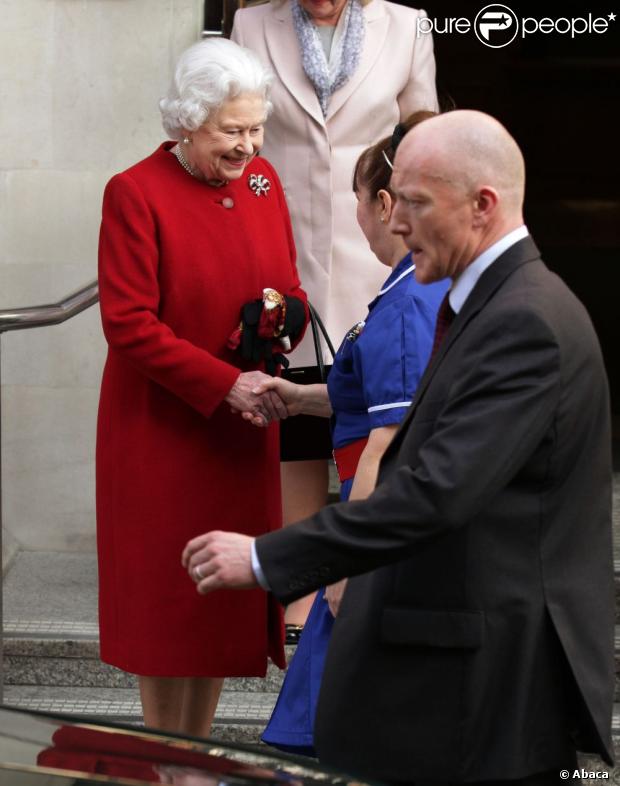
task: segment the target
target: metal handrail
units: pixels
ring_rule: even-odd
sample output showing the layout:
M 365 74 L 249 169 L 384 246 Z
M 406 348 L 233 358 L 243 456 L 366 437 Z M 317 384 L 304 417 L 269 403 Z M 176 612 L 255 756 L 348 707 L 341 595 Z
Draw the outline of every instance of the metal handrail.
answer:
M 98 282 L 94 281 L 69 295 L 57 303 L 13 309 L 0 310 L 0 335 L 8 331 L 40 327 L 62 323 L 93 305 L 99 300 Z M 3 652 L 2 577 L 0 573 L 0 704 L 3 698 Z M 0 441 L 0 571 L 2 565 L 2 471 L 1 438 Z M 1 435 L 1 404 L 0 406 L 0 437 Z M 1 384 L 1 364 L 0 366 L 0 386 Z
M 12 330 L 26 329 L 58 324 L 67 320 L 98 302 L 99 296 L 97 280 L 76 291 L 57 303 L 13 309 L 0 310 L 0 333 Z

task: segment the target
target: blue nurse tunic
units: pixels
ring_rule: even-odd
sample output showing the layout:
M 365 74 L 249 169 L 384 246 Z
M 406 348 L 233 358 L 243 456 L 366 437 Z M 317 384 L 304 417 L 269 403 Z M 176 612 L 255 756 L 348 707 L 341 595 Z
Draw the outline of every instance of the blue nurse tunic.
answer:
M 413 259 L 409 253 L 393 270 L 375 299 L 370 303 L 366 319 L 352 327 L 340 345 L 328 378 L 328 393 L 333 412 L 332 442 L 335 449 L 367 437 L 372 429 L 401 423 L 430 357 L 438 308 L 449 286 L 449 280 L 423 286 L 415 280 Z M 328 644 L 334 619 L 324 598 L 324 591 L 319 591 L 312 606 L 269 723 L 261 738 L 264 742 L 287 751 L 314 756 L 313 729 L 319 691 Z M 353 483 L 353 477 L 341 483 L 340 500 L 347 501 Z

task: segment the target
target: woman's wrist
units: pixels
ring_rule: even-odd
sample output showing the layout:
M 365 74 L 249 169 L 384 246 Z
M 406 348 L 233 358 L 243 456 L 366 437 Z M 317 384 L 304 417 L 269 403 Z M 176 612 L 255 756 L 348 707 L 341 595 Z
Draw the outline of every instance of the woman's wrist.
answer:
M 327 392 L 327 386 L 324 384 L 311 384 L 313 385 L 300 386 L 300 413 L 322 417 L 331 417 L 332 411 Z
M 288 397 L 287 406 L 290 416 L 294 416 L 302 414 L 305 414 L 304 405 L 305 397 L 304 399 L 305 386 L 294 383 L 290 383 L 291 385 L 290 391 L 292 395 Z

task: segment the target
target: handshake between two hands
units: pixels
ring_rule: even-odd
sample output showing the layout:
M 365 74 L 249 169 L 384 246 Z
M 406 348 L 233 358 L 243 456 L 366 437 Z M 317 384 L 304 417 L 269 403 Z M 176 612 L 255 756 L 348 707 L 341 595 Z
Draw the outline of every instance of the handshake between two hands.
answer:
M 300 397 L 299 386 L 277 377 L 272 377 L 260 371 L 241 372 L 226 398 L 226 402 L 230 405 L 233 412 L 240 413 L 243 418 L 258 427 L 264 427 L 274 420 L 280 420 L 300 413 Z

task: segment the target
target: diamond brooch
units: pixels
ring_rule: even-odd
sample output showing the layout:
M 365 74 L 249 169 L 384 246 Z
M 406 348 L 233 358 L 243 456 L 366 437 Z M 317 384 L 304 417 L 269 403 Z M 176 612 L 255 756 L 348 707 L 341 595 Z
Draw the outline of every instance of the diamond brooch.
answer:
M 270 189 L 271 185 L 269 180 L 262 175 L 250 174 L 248 180 L 249 187 L 254 192 L 256 196 L 266 195 Z

